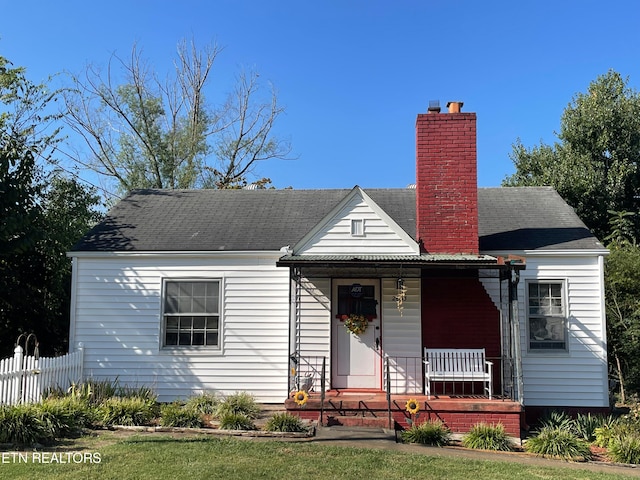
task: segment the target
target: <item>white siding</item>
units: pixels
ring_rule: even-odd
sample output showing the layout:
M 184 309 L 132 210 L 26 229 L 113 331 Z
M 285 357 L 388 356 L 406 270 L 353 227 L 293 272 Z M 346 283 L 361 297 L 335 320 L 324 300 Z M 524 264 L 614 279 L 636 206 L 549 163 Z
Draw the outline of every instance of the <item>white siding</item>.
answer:
M 303 278 L 300 282 L 299 299 L 300 315 L 299 313 L 298 336 L 295 342 L 295 347 L 300 353 L 301 357 L 309 358 L 314 367 L 319 369 L 315 379 L 318 383 L 320 379 L 321 357 L 325 357 L 326 389 L 330 388 L 331 357 L 330 353 L 331 335 L 331 278 Z M 316 383 L 315 388 L 319 390 L 320 385 Z M 303 366 L 304 370 L 310 366 Z
M 526 257 L 527 268 L 521 272 L 518 294 L 519 316 L 521 328 L 521 343 L 525 406 L 552 406 L 605 407 L 609 405 L 608 394 L 605 316 L 603 309 L 602 258 L 595 255 L 587 256 L 553 254 L 548 256 L 538 254 Z M 528 346 L 526 291 L 527 280 L 562 280 L 565 290 L 566 310 L 569 324 L 568 351 L 558 352 L 529 351 Z M 498 290 L 490 290 L 493 298 Z M 494 302 L 500 301 L 494 297 Z
M 382 314 L 382 349 L 385 356 L 392 357 L 392 392 L 397 393 L 414 393 L 422 391 L 421 336 L 420 319 L 420 278 L 406 279 L 407 295 L 401 315 L 393 298 L 396 293 L 396 278 L 382 280 L 381 310 Z M 331 356 L 331 278 L 302 278 L 300 285 L 300 321 L 298 338 L 295 343 L 302 357 L 326 357 L 327 388 L 330 388 Z
M 161 401 L 183 398 L 204 391 L 213 391 L 228 394 L 240 391 L 252 392 L 261 402 L 281 402 L 287 397 L 289 293 L 289 269 L 275 267 L 275 257 L 235 256 L 214 255 L 198 256 L 123 256 L 107 258 L 74 258 L 74 286 L 75 308 L 72 313 L 71 344 L 83 342 L 85 350 L 85 375 L 103 379 L 119 379 L 120 383 L 133 386 L 148 385 L 156 390 Z M 161 346 L 161 291 L 163 278 L 219 278 L 222 282 L 222 351 L 191 352 L 163 350 Z
M 367 254 L 381 254 L 398 255 L 417 254 L 417 246 L 410 244 L 391 226 L 360 196 L 354 195 L 349 202 L 330 219 L 324 225 L 310 240 L 300 247 L 298 254 L 348 255 Z M 364 236 L 355 236 L 351 235 L 351 219 L 364 219 Z
M 421 307 L 420 278 L 409 278 L 404 280 L 407 291 L 401 315 L 393 298 L 396 294 L 396 278 L 391 279 L 383 279 L 382 305 L 383 333 L 382 342 L 384 355 L 391 358 L 391 393 L 421 393 L 423 384 L 422 371 Z

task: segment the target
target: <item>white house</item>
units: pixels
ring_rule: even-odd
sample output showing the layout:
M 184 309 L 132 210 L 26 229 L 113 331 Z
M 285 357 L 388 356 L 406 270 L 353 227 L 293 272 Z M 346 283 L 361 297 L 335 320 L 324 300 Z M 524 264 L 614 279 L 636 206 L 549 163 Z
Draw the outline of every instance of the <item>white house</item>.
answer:
M 85 375 L 97 378 L 118 378 L 123 384 L 152 386 L 165 401 L 205 391 L 252 393 L 261 402 L 283 403 L 303 379 L 311 382 L 312 396 L 355 393 L 421 396 L 426 392 L 424 349 L 484 349 L 493 377 L 491 401 L 473 383 L 439 381 L 433 387 L 434 398 L 421 397 L 434 412 L 442 399 L 467 398 L 460 410 L 491 412 L 505 407 L 516 418 L 548 407 L 596 411 L 609 406 L 602 263 L 607 251 L 552 188 L 476 188 L 476 114 L 459 112 L 460 104 L 453 103 L 448 114 L 435 110 L 417 116 L 417 170 L 415 187 L 394 189 L 308 190 L 144 190 L 132 192 L 72 249 L 73 273 L 70 346 L 85 345 Z M 353 334 L 344 327 L 351 313 L 366 321 L 367 330 Z M 454 425 L 459 417 L 450 403 L 441 406 L 444 418 Z

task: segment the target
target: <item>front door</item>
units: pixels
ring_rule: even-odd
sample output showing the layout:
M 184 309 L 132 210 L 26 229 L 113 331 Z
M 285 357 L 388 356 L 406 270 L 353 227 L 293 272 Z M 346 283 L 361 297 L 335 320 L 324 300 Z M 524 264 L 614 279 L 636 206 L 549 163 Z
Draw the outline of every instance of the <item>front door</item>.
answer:
M 332 388 L 346 388 L 381 389 L 381 319 L 379 302 L 380 284 L 379 280 L 345 280 L 334 280 L 332 303 Z M 346 327 L 349 319 L 356 320 L 351 332 Z M 363 332 L 358 329 L 358 322 L 362 323 L 363 318 L 366 322 L 366 327 Z

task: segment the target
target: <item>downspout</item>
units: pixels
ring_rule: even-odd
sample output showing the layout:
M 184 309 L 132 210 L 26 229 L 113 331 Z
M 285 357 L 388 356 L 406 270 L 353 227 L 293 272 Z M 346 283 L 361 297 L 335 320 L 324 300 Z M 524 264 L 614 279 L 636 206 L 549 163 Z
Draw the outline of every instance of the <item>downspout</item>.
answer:
M 509 282 L 509 289 L 510 315 L 511 319 L 513 343 L 514 365 L 517 389 L 517 400 L 522 406 L 524 399 L 523 393 L 524 387 L 522 368 L 522 359 L 521 346 L 520 327 L 518 311 L 518 293 L 519 273 L 516 269 L 512 269 Z

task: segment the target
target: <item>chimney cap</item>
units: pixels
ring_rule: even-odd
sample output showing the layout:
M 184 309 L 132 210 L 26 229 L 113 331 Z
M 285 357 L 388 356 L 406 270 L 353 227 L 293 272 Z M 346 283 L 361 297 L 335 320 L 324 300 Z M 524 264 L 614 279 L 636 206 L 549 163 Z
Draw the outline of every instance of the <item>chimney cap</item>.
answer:
M 447 108 L 449 109 L 449 113 L 460 113 L 463 105 L 463 102 L 459 101 L 451 101 L 447 103 Z
M 429 102 L 428 113 L 440 113 L 441 109 L 439 100 L 430 100 Z

